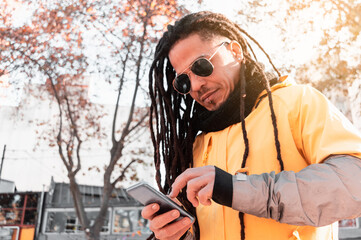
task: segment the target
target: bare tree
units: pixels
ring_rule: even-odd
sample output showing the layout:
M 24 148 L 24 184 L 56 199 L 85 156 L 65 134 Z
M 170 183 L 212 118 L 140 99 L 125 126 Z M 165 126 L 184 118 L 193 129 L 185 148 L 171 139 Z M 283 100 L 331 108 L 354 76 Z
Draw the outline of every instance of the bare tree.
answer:
M 117 183 L 122 181 L 128 176 L 136 176 L 135 170 L 128 172 L 134 164 L 143 162 L 140 157 L 134 157 L 125 163 L 124 156 L 124 150 L 139 129 L 146 126 L 147 108 L 136 106 L 136 100 L 141 88 L 141 80 L 145 78 L 146 68 L 157 38 L 167 24 L 185 11 L 176 1 L 134 0 L 126 1 L 59 1 L 55 2 L 39 1 L 30 2 L 26 1 L 32 14 L 32 20 L 30 24 L 24 24 L 15 28 L 11 19 L 11 7 L 8 1 L 2 1 L 0 28 L 1 43 L 0 48 L 0 74 L 18 71 L 25 73 L 30 79 L 39 74 L 46 79 L 45 85 L 58 107 L 58 121 L 56 125 L 56 133 L 48 136 L 49 145 L 58 148 L 59 155 L 67 171 L 75 209 L 81 225 L 88 239 L 98 239 L 104 222 L 111 194 Z M 115 104 L 111 132 L 111 141 L 110 158 L 104 170 L 103 183 L 103 189 L 99 213 L 92 226 L 86 213 L 80 190 L 76 179 L 77 175 L 82 168 L 82 161 L 81 150 L 84 142 L 96 138 L 104 138 L 103 129 L 98 120 L 105 115 L 98 106 L 90 102 L 83 87 L 87 75 L 95 73 L 110 83 L 118 83 L 118 96 Z M 118 121 L 120 97 L 124 92 L 124 83 L 132 83 L 133 87 L 132 99 L 129 103 L 129 111 L 125 122 Z M 98 47 L 102 49 L 107 49 L 107 54 L 97 53 L 96 58 L 89 58 L 89 48 L 86 37 L 87 33 L 102 40 Z

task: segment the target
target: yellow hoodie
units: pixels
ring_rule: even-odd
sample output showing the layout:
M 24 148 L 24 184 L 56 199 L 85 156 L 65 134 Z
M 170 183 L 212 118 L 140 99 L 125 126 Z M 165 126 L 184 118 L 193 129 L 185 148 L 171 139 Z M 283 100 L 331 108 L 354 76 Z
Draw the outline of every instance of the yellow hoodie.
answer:
M 211 206 L 205 206 L 201 205 L 197 207 L 197 215 L 200 227 L 201 240 L 233 240 L 240 239 L 240 222 L 238 217 L 239 209 L 253 214 L 245 214 L 245 231 L 246 239 L 275 239 L 279 240 L 288 239 L 338 239 L 337 222 L 321 227 L 317 227 L 328 221 L 317 204 L 316 210 L 312 209 L 313 193 L 298 189 L 297 184 L 301 184 L 299 180 L 295 180 L 292 191 L 288 190 L 287 178 L 281 177 L 283 183 L 274 183 L 273 191 L 267 194 L 268 188 L 260 189 L 270 199 L 265 199 L 266 203 L 262 205 L 263 199 L 259 199 L 252 191 L 252 181 L 246 181 L 247 187 L 239 186 L 240 190 L 234 190 L 232 209 L 213 202 Z M 282 157 L 284 164 L 284 170 L 292 174 L 297 173 L 311 164 L 320 163 L 332 155 L 345 154 L 361 158 L 361 136 L 353 126 L 321 93 L 309 86 L 296 85 L 287 80 L 272 87 L 273 104 L 277 120 L 278 131 Z M 277 159 L 274 134 L 268 98 L 261 98 L 260 102 L 247 117 L 245 121 L 249 142 L 249 154 L 246 165 L 249 177 L 264 178 L 261 174 L 275 172 L 276 174 L 280 172 L 280 165 Z M 201 134 L 196 138 L 193 148 L 194 160 L 194 167 L 199 167 L 207 165 L 214 165 L 233 175 L 240 169 L 244 151 L 241 122 L 230 126 L 221 131 Z M 278 208 L 276 212 L 270 213 L 266 206 L 269 201 L 274 201 Z M 310 209 L 296 217 L 298 211 L 306 209 Z M 297 226 L 288 224 L 307 225 L 315 226 Z M 274 174 L 270 179 L 275 179 Z M 265 95 L 264 91 L 260 96 Z

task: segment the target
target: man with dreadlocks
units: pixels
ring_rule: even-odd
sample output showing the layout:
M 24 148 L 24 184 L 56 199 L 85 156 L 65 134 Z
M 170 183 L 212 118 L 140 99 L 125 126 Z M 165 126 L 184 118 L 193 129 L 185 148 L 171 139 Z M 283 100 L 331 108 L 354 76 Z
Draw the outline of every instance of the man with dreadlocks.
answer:
M 158 215 L 158 204 L 150 204 L 143 209 L 142 216 L 150 221 L 150 229 L 155 233 L 149 238 L 166 239 L 200 239 L 204 240 L 263 239 L 338 239 L 337 220 L 361 216 L 361 135 L 344 116 L 331 105 L 321 93 L 308 86 L 296 85 L 279 73 L 265 53 L 279 77 L 266 74 L 258 62 L 245 37 L 249 38 L 263 50 L 249 34 L 222 15 L 209 12 L 200 12 L 187 15 L 169 27 L 158 43 L 149 76 L 150 80 L 151 112 L 150 124 L 155 153 L 156 180 L 161 191 L 166 194 L 172 187 L 170 197 L 177 197 L 184 207 L 196 217 L 194 224 L 187 218 L 174 222 L 179 216 L 179 212 L 174 210 Z M 161 160 L 165 170 L 165 177 L 161 178 Z

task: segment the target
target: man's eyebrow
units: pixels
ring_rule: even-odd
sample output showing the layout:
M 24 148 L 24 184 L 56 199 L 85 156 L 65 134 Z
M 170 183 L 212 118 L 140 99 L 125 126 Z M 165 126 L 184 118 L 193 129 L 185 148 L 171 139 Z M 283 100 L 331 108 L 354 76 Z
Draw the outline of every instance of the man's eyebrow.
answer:
M 199 59 L 208 56 L 206 55 L 211 56 L 210 54 L 201 54 L 201 55 L 194 59 L 191 63 L 192 64 L 189 64 L 187 68 L 185 68 L 182 72 L 178 73 L 175 73 L 178 75 L 183 73 L 192 66 L 193 63 Z

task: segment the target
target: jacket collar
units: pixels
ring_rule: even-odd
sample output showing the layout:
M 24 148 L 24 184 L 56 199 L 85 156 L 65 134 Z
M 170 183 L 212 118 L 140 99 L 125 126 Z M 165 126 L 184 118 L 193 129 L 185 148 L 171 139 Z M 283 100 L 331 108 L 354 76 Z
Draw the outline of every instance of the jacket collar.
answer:
M 272 93 L 277 90 L 281 88 L 282 88 L 296 84 L 295 83 L 295 82 L 289 78 L 288 79 L 288 75 L 285 75 L 280 77 L 278 83 L 270 87 Z M 253 108 L 253 110 L 258 107 L 259 103 L 266 97 L 267 97 L 267 91 L 265 90 L 263 90 L 259 95 L 256 101 L 256 103 Z

